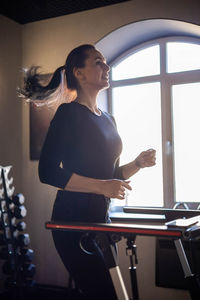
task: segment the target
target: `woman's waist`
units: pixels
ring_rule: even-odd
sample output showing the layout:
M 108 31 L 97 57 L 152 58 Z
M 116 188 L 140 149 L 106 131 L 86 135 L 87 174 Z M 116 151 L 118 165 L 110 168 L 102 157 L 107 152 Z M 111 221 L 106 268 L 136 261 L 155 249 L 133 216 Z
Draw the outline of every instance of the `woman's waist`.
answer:
M 60 219 L 67 221 L 67 220 L 74 221 L 79 221 L 100 222 L 107 222 L 108 212 L 110 203 L 110 199 L 102 195 L 87 193 L 58 190 L 55 202 L 53 211 L 54 219 Z
M 96 199 L 100 199 L 105 200 L 110 202 L 110 198 L 106 197 L 102 194 L 98 194 L 86 192 L 66 191 L 68 190 L 58 189 L 57 192 L 57 196 L 65 197 L 69 198 L 73 197 L 72 198 L 76 197 L 77 198 L 81 198 L 79 197 L 86 199 L 92 199 L 92 198 Z

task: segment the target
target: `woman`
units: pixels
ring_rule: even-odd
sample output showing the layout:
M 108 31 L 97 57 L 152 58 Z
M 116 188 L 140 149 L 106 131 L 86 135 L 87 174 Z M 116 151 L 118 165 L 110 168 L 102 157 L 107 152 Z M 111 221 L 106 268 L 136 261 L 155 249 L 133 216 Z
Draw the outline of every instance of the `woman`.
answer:
M 23 93 L 26 98 L 42 101 L 49 101 L 58 96 L 60 91 L 67 99 L 76 92 L 75 100 L 68 103 L 64 103 L 59 106 L 51 123 L 42 150 L 39 163 L 39 177 L 42 182 L 59 188 L 52 213 L 52 220 L 63 222 L 110 222 L 108 213 L 110 198 L 124 199 L 126 189 L 131 190 L 130 181 L 126 181 L 141 168 L 148 167 L 155 165 L 155 150 L 144 151 L 133 161 L 123 166 L 119 166 L 119 158 L 122 148 L 122 143 L 117 131 L 113 117 L 109 114 L 100 110 L 96 101 L 98 93 L 102 90 L 109 87 L 109 73 L 110 69 L 101 53 L 93 45 L 82 45 L 72 50 L 68 56 L 65 65 L 56 70 L 50 83 L 44 88 L 38 83 L 37 68 L 28 73 Z M 81 233 L 63 232 L 54 231 L 53 236 L 55 246 L 65 266 L 87 299 L 100 300 L 112 300 L 117 299 L 109 273 L 105 266 L 101 248 L 92 236 L 86 236 Z

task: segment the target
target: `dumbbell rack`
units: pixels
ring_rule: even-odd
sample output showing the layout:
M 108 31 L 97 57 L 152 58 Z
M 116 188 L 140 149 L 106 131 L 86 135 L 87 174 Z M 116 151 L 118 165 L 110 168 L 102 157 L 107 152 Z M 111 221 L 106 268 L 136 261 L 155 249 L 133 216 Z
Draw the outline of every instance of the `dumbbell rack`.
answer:
M 15 188 L 12 186 L 13 178 L 8 178 L 9 172 L 12 166 L 0 167 L 0 259 L 6 260 L 5 261 L 2 268 L 4 274 L 8 275 L 4 283 L 4 287 L 10 291 L 12 295 L 12 299 L 23 299 L 25 288 L 29 287 L 34 285 L 34 281 L 32 278 L 35 273 L 35 265 L 30 263 L 33 257 L 33 250 L 27 248 L 30 241 L 28 234 L 24 234 L 20 233 L 26 228 L 25 223 L 17 219 L 22 219 L 26 214 L 26 210 L 23 205 L 24 197 L 21 193 L 14 195 Z

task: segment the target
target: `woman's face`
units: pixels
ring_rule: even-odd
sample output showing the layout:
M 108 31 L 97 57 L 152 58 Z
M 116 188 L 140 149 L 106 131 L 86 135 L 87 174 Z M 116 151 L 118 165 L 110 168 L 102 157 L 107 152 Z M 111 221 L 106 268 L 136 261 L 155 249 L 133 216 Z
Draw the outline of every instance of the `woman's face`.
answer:
M 105 59 L 101 53 L 95 49 L 91 49 L 89 50 L 88 51 L 88 57 L 85 61 L 85 65 L 83 68 L 79 68 L 80 73 L 81 75 L 79 81 L 82 86 L 89 87 L 97 90 L 101 90 L 109 87 L 109 74 L 110 68 L 106 63 Z

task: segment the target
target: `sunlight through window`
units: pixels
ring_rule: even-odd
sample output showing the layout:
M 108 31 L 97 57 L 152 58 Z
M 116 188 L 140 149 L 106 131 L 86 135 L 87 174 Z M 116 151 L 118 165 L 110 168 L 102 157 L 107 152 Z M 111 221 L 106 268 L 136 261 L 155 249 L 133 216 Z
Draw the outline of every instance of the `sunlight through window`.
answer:
M 131 55 L 115 66 L 113 66 L 112 71 L 112 79 L 115 80 L 120 80 L 124 79 L 135 78 L 152 75 L 156 75 L 160 73 L 160 64 L 159 45 L 155 45 L 144 49 Z
M 167 62 L 168 60 L 167 67 L 167 71 L 168 73 L 177 72 L 187 71 L 200 69 L 200 45 L 190 43 L 170 42 L 171 43 L 167 43 Z
M 143 151 L 153 147 L 156 151 L 156 166 L 142 169 L 131 178 L 132 191 L 128 193 L 125 201 L 113 200 L 114 206 L 122 206 L 126 205 L 133 206 L 162 207 L 173 208 L 176 202 L 185 203 L 192 209 L 196 209 L 200 200 L 199 178 L 200 158 L 198 152 L 200 148 L 200 140 L 199 136 L 200 122 L 200 41 L 192 38 L 169 37 L 147 42 L 135 48 L 129 56 L 125 53 L 116 60 L 111 67 L 112 75 L 110 87 L 111 91 L 110 104 L 111 111 L 116 120 L 118 130 L 123 142 L 123 150 L 120 161 L 120 165 L 127 164 L 139 155 Z M 178 74 L 170 74 L 174 72 Z
M 197 83 L 178 85 L 173 86 L 172 92 L 173 98 L 173 111 L 174 145 L 174 164 L 175 172 L 176 194 L 176 201 L 181 202 L 200 202 L 200 178 L 199 174 L 200 166 L 200 157 L 199 153 L 200 145 L 200 107 L 200 82 Z
M 151 84 L 146 84 L 114 88 L 113 91 L 113 112 L 117 122 L 118 130 L 123 142 L 123 151 L 121 157 L 120 163 L 125 164 L 132 160 L 141 152 L 150 148 L 154 148 L 157 152 L 157 164 L 155 167 L 143 169 L 132 178 L 131 183 L 133 190 L 129 193 L 127 205 L 152 206 L 163 206 L 162 168 L 162 159 L 161 136 L 161 117 L 160 94 L 160 83 L 153 83 Z

